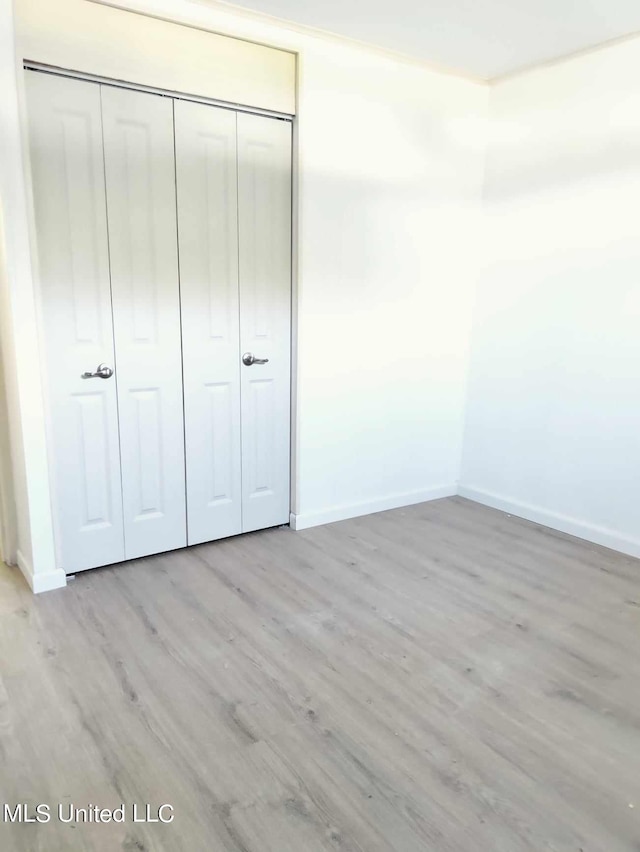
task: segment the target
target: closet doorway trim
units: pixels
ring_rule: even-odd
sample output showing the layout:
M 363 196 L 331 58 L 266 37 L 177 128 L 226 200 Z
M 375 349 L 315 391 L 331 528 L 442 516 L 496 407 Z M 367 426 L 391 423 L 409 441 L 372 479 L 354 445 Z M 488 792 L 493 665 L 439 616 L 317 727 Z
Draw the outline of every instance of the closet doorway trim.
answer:
M 57 76 L 72 78 L 114 87 L 134 90 L 171 98 L 177 100 L 191 101 L 234 111 L 258 115 L 286 121 L 293 122 L 294 116 L 290 114 L 267 110 L 236 103 L 232 103 L 211 98 L 206 98 L 157 88 L 104 77 L 52 66 L 28 60 L 24 60 L 23 69 L 36 71 Z

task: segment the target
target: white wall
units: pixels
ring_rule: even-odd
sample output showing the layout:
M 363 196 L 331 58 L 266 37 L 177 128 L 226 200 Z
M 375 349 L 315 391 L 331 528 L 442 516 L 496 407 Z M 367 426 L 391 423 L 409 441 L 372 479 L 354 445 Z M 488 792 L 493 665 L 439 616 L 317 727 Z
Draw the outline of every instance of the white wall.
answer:
M 307 38 L 302 55 L 300 86 L 300 164 L 301 186 L 299 362 L 299 495 L 295 521 L 297 527 L 455 493 L 459 476 L 466 367 L 485 136 L 487 88 L 346 46 L 330 46 Z
M 640 237 L 640 39 L 635 39 L 494 85 L 491 90 L 491 131 L 485 187 L 487 250 L 476 303 L 462 482 L 462 494 L 635 555 L 640 555 Z

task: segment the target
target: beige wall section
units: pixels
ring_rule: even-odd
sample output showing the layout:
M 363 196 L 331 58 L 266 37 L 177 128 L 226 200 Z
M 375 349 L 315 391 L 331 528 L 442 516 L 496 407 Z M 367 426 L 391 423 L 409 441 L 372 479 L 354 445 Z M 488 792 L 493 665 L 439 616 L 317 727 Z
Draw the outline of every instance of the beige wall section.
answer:
M 16 24 L 19 58 L 144 85 L 290 114 L 295 112 L 295 54 L 248 41 L 224 36 L 192 26 L 185 26 L 83 0 L 16 0 Z

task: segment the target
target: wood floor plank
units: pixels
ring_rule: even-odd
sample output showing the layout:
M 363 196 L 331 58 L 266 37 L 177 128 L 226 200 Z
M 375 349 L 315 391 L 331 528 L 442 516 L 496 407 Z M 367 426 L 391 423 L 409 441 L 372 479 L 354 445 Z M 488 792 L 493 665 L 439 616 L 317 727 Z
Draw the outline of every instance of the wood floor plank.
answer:
M 67 589 L 33 598 L 16 569 L 0 568 L 0 802 L 118 806 L 172 804 L 174 823 L 76 824 L 0 824 L 1 852 L 136 850 L 179 852 L 424 852 L 639 852 L 640 840 L 640 561 L 458 498 L 450 498 L 298 532 L 273 529 L 77 575 Z

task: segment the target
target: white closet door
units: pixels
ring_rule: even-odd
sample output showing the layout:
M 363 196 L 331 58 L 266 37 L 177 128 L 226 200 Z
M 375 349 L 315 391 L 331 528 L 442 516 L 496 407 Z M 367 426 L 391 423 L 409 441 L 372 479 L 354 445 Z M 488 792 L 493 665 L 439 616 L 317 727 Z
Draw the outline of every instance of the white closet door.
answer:
M 173 120 L 172 99 L 102 85 L 104 146 L 122 466 L 122 479 L 126 559 L 186 546 L 186 523 L 179 283 L 178 278 Z
M 241 352 L 244 360 L 257 359 L 249 366 L 244 363 L 241 368 L 242 481 L 243 532 L 289 523 L 290 463 L 290 327 L 291 305 L 291 125 L 287 122 L 249 114 L 238 114 L 238 177 L 240 324 Z
M 51 421 L 51 452 L 53 464 L 58 548 L 62 568 L 69 573 L 123 560 L 124 547 L 115 377 L 82 379 L 83 371 L 94 372 L 99 364 L 114 365 L 99 87 L 95 84 L 27 71 L 26 78 L 40 286 Z
M 179 247 L 182 312 L 187 483 L 188 542 L 194 544 L 240 533 L 242 528 L 240 437 L 240 381 L 237 211 L 236 115 L 233 111 L 176 100 L 175 111 Z

